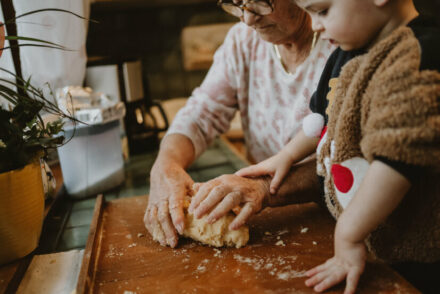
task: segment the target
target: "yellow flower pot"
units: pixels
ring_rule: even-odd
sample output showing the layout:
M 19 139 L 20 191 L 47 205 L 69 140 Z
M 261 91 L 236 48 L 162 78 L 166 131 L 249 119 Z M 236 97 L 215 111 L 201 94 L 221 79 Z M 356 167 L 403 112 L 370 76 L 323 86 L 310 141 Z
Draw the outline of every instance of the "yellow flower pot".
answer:
M 38 245 L 40 235 L 44 218 L 44 194 L 41 171 L 40 160 L 35 161 L 21 169 L 7 172 L 0 174 L 0 265 L 25 256 L 33 251 Z

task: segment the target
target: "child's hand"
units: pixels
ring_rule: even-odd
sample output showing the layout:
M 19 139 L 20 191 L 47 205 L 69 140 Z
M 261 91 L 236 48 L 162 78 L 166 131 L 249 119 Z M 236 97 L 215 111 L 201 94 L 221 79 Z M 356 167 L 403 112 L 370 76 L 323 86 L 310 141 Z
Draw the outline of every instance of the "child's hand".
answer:
M 336 240 L 335 245 L 335 256 L 328 260 L 324 263 L 306 272 L 306 275 L 310 278 L 305 281 L 306 286 L 313 287 L 316 292 L 321 292 L 341 282 L 346 278 L 346 285 L 344 294 L 350 294 L 355 292 L 359 279 L 364 270 L 366 259 L 366 248 L 364 242 L 354 243 L 341 240 Z
M 270 186 L 270 193 L 274 195 L 277 191 L 283 179 L 287 174 L 292 164 L 292 161 L 287 154 L 281 152 L 263 161 L 258 164 L 254 165 L 241 169 L 234 174 L 244 177 L 255 177 L 259 176 L 270 175 L 272 178 Z

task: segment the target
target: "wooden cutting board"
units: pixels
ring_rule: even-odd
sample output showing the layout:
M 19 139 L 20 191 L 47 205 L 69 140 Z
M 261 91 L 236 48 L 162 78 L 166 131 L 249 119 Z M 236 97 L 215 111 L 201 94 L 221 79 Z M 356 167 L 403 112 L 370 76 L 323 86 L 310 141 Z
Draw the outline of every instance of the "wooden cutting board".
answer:
M 268 209 L 252 219 L 250 226 L 250 240 L 247 246 L 239 249 L 231 248 L 212 248 L 188 239 L 181 239 L 177 248 L 162 247 L 151 238 L 143 225 L 143 216 L 147 203 L 147 196 L 127 198 L 106 202 L 100 197 L 97 202 L 77 288 L 77 293 L 237 293 L 315 293 L 304 285 L 304 272 L 332 256 L 334 220 L 326 211 L 313 204 L 294 205 L 275 209 Z M 358 293 L 420 293 L 386 265 L 369 263 L 361 279 Z M 343 293 L 343 285 L 340 285 L 325 293 Z

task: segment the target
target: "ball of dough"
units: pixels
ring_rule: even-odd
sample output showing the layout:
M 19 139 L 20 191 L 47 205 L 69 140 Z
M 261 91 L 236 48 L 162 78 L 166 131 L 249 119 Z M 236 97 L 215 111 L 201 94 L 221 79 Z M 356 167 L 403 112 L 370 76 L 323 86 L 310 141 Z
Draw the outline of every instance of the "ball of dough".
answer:
M 206 219 L 208 215 L 204 215 L 202 218 L 198 219 L 192 214 L 188 213 L 187 209 L 189 205 L 190 197 L 185 203 L 185 229 L 183 233 L 183 236 L 191 238 L 205 244 L 216 247 L 220 247 L 224 246 L 240 248 L 247 244 L 249 237 L 249 229 L 247 225 L 243 225 L 237 230 L 229 230 L 229 224 L 235 219 L 235 215 L 231 212 L 222 217 L 212 224 L 207 223 Z

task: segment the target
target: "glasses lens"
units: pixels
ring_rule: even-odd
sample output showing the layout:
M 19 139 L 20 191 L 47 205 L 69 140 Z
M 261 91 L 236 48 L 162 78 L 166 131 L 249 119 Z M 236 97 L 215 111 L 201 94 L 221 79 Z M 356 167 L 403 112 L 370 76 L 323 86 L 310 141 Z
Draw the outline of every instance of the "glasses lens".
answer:
M 221 6 L 222 9 L 226 12 L 237 17 L 241 17 L 242 15 L 242 10 L 238 7 L 233 4 L 229 3 L 222 3 Z
M 253 1 L 255 2 L 250 2 L 247 4 L 247 8 L 255 13 L 259 15 L 267 15 L 272 13 L 272 8 L 268 2 L 264 1 Z

